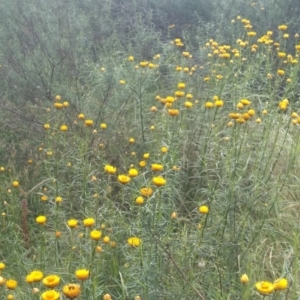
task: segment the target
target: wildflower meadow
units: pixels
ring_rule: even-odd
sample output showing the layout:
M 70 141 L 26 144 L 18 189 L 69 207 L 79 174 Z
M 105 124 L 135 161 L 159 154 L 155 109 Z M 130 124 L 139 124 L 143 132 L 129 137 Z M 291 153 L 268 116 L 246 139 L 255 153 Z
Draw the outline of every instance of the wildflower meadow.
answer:
M 0 74 L 5 80 L 0 108 L 3 128 L 0 138 L 0 298 L 20 300 L 38 299 L 47 300 L 67 299 L 104 300 L 200 299 L 204 300 L 239 299 L 300 299 L 299 272 L 300 214 L 300 104 L 299 100 L 300 48 L 299 35 L 285 22 L 270 28 L 241 14 L 222 21 L 224 29 L 202 31 L 205 25 L 198 23 L 199 32 L 195 34 L 195 26 L 183 26 L 171 23 L 164 27 L 165 36 L 161 39 L 136 13 L 137 30 L 134 35 L 130 30 L 120 38 L 115 30 L 101 48 L 91 47 L 84 34 L 75 28 L 74 41 L 71 37 L 74 22 L 87 29 L 87 23 L 81 14 L 71 15 L 73 4 L 63 5 L 58 0 L 44 5 L 48 13 L 44 19 L 38 16 L 38 6 L 29 13 L 17 5 L 11 8 L 22 16 L 19 58 L 12 51 L 2 52 Z M 54 34 L 51 40 L 32 27 L 30 16 L 50 37 L 56 27 L 60 29 L 61 35 Z M 53 4 L 67 16 L 56 23 L 51 8 Z M 103 17 L 109 12 L 118 13 L 110 4 L 117 2 L 105 0 L 103 6 Z M 250 1 L 247 5 L 258 16 L 264 14 L 262 7 Z M 90 59 L 81 59 L 88 50 L 96 54 Z M 47 51 L 52 43 L 60 46 L 56 52 Z M 5 47 L 18 44 L 12 36 Z

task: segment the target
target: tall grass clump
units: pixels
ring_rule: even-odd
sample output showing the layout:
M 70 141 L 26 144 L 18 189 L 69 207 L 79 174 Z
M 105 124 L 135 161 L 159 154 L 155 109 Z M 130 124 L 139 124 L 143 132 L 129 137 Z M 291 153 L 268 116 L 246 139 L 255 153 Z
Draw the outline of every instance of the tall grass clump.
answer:
M 299 126 L 300 122 L 298 98 L 299 50 L 298 35 L 292 36 L 286 24 L 280 24 L 272 31 L 265 28 L 261 35 L 255 31 L 256 24 L 240 16 L 227 23 L 237 38 L 230 44 L 212 37 L 197 40 L 200 48 L 194 49 L 189 34 L 163 41 L 156 35 L 146 36 L 142 21 L 135 23 L 139 39 L 144 39 L 148 47 L 138 44 L 138 38 L 126 49 L 118 39 L 111 54 L 98 59 L 77 59 L 76 80 L 69 73 L 60 88 L 58 76 L 50 91 L 33 103 L 24 103 L 21 111 L 9 101 L 10 91 L 2 105 L 29 126 L 25 137 L 8 123 L 4 139 L 14 146 L 3 157 L 0 168 L 1 181 L 0 289 L 5 299 L 136 299 L 298 299 L 299 264 L 298 260 L 299 236 Z M 44 57 L 41 62 L 28 66 L 36 68 L 53 61 Z M 287 49 L 287 41 L 294 45 L 290 53 Z M 61 65 L 62 71 L 75 71 Z M 76 81 L 67 85 L 69 78 Z M 151 41 L 157 41 L 152 49 Z

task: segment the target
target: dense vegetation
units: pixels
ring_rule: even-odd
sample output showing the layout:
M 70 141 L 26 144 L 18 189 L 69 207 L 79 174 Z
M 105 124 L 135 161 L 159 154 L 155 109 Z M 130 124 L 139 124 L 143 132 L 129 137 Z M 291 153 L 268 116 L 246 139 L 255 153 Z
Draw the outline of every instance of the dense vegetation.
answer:
M 1 121 L 0 142 L 0 229 L 0 293 L 7 299 L 171 299 L 296 299 L 300 296 L 299 279 L 299 131 L 299 58 L 300 46 L 297 21 L 300 5 L 292 1 L 269 0 L 254 2 L 244 0 L 200 1 L 70 0 L 36 1 L 11 0 L 0 2 L 0 50 Z

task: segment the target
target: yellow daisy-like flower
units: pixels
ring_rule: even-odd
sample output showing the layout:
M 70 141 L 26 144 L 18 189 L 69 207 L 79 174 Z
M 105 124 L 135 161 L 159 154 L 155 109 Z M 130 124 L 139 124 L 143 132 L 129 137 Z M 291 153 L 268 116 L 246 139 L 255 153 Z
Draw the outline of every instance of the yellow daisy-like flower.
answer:
M 167 153 L 168 151 L 168 147 L 164 146 L 162 147 L 161 148 L 161 152 L 163 153 Z
M 129 177 L 132 177 L 133 178 L 138 176 L 139 174 L 138 170 L 134 168 L 130 168 L 132 169 L 129 169 L 128 173 Z
M 46 222 L 47 218 L 46 217 L 41 215 L 42 216 L 38 216 L 36 219 L 36 222 L 41 225 L 44 225 Z
M 6 266 L 5 263 L 1 262 L 0 263 L 0 271 L 4 270 Z
M 34 282 L 38 282 L 42 280 L 44 276 L 43 272 L 42 272 L 38 270 L 35 270 L 33 271 L 29 274 L 33 281 Z
M 68 130 L 68 126 L 66 125 L 62 125 L 61 127 L 60 125 L 60 130 L 63 131 L 67 131 Z
M 248 278 L 247 274 L 243 274 L 240 278 L 240 282 L 244 284 L 247 284 L 249 282 L 249 278 Z
M 58 300 L 60 297 L 60 293 L 58 291 L 54 290 L 49 290 L 47 291 L 43 293 L 42 292 L 41 299 L 44 300 Z
M 166 183 L 166 179 L 165 179 L 161 176 L 157 176 L 159 177 L 153 177 L 152 181 L 154 185 L 156 185 L 158 187 L 164 186 Z
M 203 214 L 208 214 L 209 212 L 209 207 L 204 205 L 199 207 L 199 212 Z
M 163 166 L 162 164 L 152 164 L 151 167 L 152 171 L 162 171 L 164 167 Z
M 101 129 L 106 129 L 107 128 L 107 124 L 105 123 L 101 123 L 100 126 Z
M 50 124 L 47 123 L 43 125 L 43 128 L 47 130 L 48 129 L 50 128 Z
M 86 117 L 85 116 L 83 113 L 80 113 L 78 116 L 79 119 L 82 120 Z
M 117 172 L 117 168 L 110 165 L 105 165 L 104 167 L 104 171 L 110 174 L 115 174 Z
M 122 184 L 126 184 L 130 182 L 131 180 L 132 179 L 128 176 L 123 174 L 119 175 L 118 176 L 118 181 Z
M 12 290 L 16 288 L 18 284 L 16 280 L 12 279 L 7 279 L 9 280 L 6 280 L 5 284 L 8 289 Z
M 274 287 L 274 290 L 277 291 L 283 290 L 287 289 L 288 283 L 287 279 L 283 278 L 275 280 L 274 285 L 273 283 Z
M 143 197 L 142 196 L 138 196 L 135 200 L 135 203 L 139 205 L 145 204 L 144 203 L 145 201 Z
M 87 218 L 83 220 L 83 225 L 86 227 L 92 227 L 95 223 L 95 219 L 93 218 Z
M 148 153 L 144 153 L 143 156 L 144 159 L 148 159 L 150 156 L 150 154 Z
M 271 294 L 274 290 L 274 285 L 270 282 L 264 281 L 260 281 L 262 282 L 257 282 L 255 285 L 256 288 L 258 292 L 262 295 L 266 295 Z
M 78 220 L 74 219 L 69 219 L 67 223 L 70 228 L 74 228 L 77 227 L 78 223 Z
M 68 284 L 64 286 L 62 291 L 65 296 L 69 299 L 74 299 L 79 296 L 81 292 L 80 285 L 78 284 Z
M 88 127 L 92 126 L 94 122 L 92 121 L 94 120 L 88 119 L 86 120 L 84 121 L 86 122 L 84 122 L 87 127 Z
M 112 298 L 110 294 L 106 294 L 103 296 L 103 300 L 112 300 Z
M 19 187 L 19 182 L 15 180 L 15 181 L 12 182 L 12 186 L 16 188 Z
M 149 197 L 152 196 L 153 192 L 153 189 L 150 187 L 144 187 L 140 189 L 140 191 L 141 195 L 145 197 Z
M 139 247 L 141 244 L 141 239 L 140 239 L 137 237 L 129 237 L 127 241 L 130 246 L 135 247 Z
M 102 232 L 98 230 L 92 230 L 90 233 L 91 240 L 92 239 L 96 241 L 100 239 L 102 235 Z
M 62 103 L 56 103 L 58 102 L 54 103 L 54 107 L 57 109 L 63 109 L 64 107 Z
M 181 82 L 179 83 L 178 84 L 178 89 L 184 89 L 186 87 L 185 83 Z
M 140 161 L 139 164 L 139 166 L 143 168 L 144 167 L 146 166 L 146 161 Z
M 86 280 L 88 279 L 90 274 L 89 270 L 85 269 L 78 269 L 80 270 L 76 270 L 75 274 L 76 278 L 82 281 Z
M 49 288 L 53 288 L 59 285 L 60 283 L 60 277 L 56 275 L 49 275 L 42 280 L 44 281 L 42 281 L 45 286 Z
M 168 109 L 168 114 L 171 116 L 178 116 L 180 112 L 178 109 Z

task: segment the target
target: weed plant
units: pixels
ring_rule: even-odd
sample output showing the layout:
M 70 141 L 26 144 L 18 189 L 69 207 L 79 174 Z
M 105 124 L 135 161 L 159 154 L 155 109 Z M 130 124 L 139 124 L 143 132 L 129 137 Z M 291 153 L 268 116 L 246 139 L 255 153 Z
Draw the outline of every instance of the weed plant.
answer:
M 199 42 L 199 50 L 189 50 L 189 39 L 179 38 L 159 44 L 161 51 L 150 60 L 145 60 L 141 51 L 135 54 L 135 45 L 128 53 L 101 60 L 101 66 L 91 62 L 84 63 L 81 81 L 85 83 L 80 102 L 67 98 L 55 85 L 56 94 L 51 103 L 39 101 L 27 107 L 36 117 L 35 148 L 11 149 L 10 159 L 0 169 L 1 182 L 0 291 L 2 299 L 41 299 L 45 300 L 66 299 L 258 299 L 297 299 L 299 295 L 299 166 L 299 126 L 298 79 L 299 69 L 297 36 L 291 36 L 287 26 L 283 24 L 259 37 L 250 21 L 239 16 L 230 24 L 238 38 L 232 46 L 213 39 Z M 293 53 L 286 52 L 287 40 L 295 45 Z

